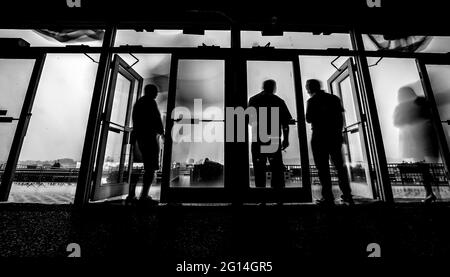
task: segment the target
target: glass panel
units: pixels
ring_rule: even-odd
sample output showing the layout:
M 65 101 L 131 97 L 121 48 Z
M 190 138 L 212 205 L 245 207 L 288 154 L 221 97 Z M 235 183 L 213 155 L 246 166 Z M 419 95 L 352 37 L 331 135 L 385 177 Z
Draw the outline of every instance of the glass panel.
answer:
M 339 48 L 343 48 L 352 49 L 351 41 L 349 34 L 343 33 L 335 33 L 328 35 L 313 35 L 312 33 L 302 32 L 284 32 L 284 36 L 262 36 L 261 31 L 241 31 L 242 47 L 245 48 L 251 48 L 257 46 L 263 47 L 269 43 L 276 48 L 297 49 L 316 49 Z
M 126 78 L 120 73 L 117 76 L 117 80 L 115 89 L 110 121 L 120 125 L 125 126 L 126 114 L 130 93 L 131 85 L 131 81 Z
M 134 45 L 141 45 L 145 47 L 196 47 L 201 46 L 204 44 L 208 46 L 219 46 L 222 48 L 229 48 L 231 39 L 230 31 L 226 31 L 206 30 L 204 35 L 183 34 L 183 30 L 156 30 L 153 32 L 138 32 L 134 30 L 118 30 L 116 35 L 115 46 Z
M 176 110 L 182 112 L 183 116 L 175 113 L 171 118 L 176 119 L 183 117 L 183 121 L 175 122 L 172 132 L 173 143 L 172 152 L 171 186 L 180 187 L 223 187 L 224 145 L 224 66 L 224 60 L 180 60 L 178 69 L 177 88 L 175 104 Z
M 274 61 L 247 61 L 247 74 L 248 98 L 253 96 L 262 91 L 262 85 L 265 80 L 274 79 L 277 85 L 276 93 L 286 104 L 293 118 L 297 119 L 295 86 L 293 76 L 293 69 L 292 62 Z M 284 175 L 286 187 L 302 187 L 301 176 L 301 166 L 299 142 L 297 124 L 290 126 L 289 138 L 290 146 L 282 152 L 285 169 Z M 251 187 L 255 187 L 255 172 L 252 160 L 251 143 L 249 143 L 250 161 L 250 173 Z M 270 168 L 266 166 L 266 186 L 270 183 L 271 173 Z M 249 129 L 249 141 L 252 142 L 250 127 Z
M 101 47 L 105 30 L 93 29 L 90 30 L 86 29 L 77 30 L 71 29 L 65 29 L 61 30 L 53 29 L 30 30 L 22 29 L 0 29 L 0 38 L 21 38 L 27 42 L 32 46 L 39 47 L 63 47 L 67 45 L 87 45 L 93 47 Z
M 383 60 L 376 66 L 370 68 L 375 97 L 387 159 L 393 192 L 395 198 L 405 198 L 420 199 L 426 196 L 427 184 L 431 184 L 432 191 L 440 198 L 450 198 L 450 193 L 448 181 L 445 176 L 444 165 L 439 153 L 437 137 L 431 124 L 429 113 L 429 104 L 425 99 L 416 65 L 414 59 L 396 59 L 391 58 Z M 369 58 L 369 64 L 375 62 L 377 58 Z M 442 74 L 440 70 L 436 74 Z M 434 77 L 430 77 L 437 83 Z M 431 178 L 431 182 L 425 181 Z M 431 76 L 436 76 L 433 72 Z M 436 92 L 440 90 L 436 87 Z
M 415 36 L 392 38 L 386 37 L 382 35 L 376 34 L 364 34 L 363 39 L 364 45 L 366 50 L 370 51 L 383 50 L 392 50 L 412 52 L 437 53 L 446 53 L 450 51 L 450 37 L 438 36 Z
M 18 118 L 20 114 L 27 89 L 28 89 L 30 79 L 35 62 L 35 60 L 19 59 L 0 59 L 0 110 L 6 110 L 7 112 L 5 116 L 0 116 L 1 117 L 9 117 Z M 3 171 L 6 166 L 6 164 L 16 129 L 17 121 L 10 122 L 0 122 L 0 176 L 3 176 Z
M 367 182 L 369 178 L 368 165 L 367 161 L 365 161 L 363 153 L 363 146 L 362 135 L 359 131 L 359 124 L 354 125 L 359 122 L 356 112 L 356 103 L 353 94 L 350 77 L 346 77 L 339 85 L 342 103 L 345 110 L 344 116 L 345 124 L 346 126 L 350 126 L 344 134 L 344 140 L 343 153 L 348 171 L 348 175 L 352 186 L 353 194 L 359 196 L 373 198 L 367 186 Z
M 102 172 L 101 185 L 110 184 L 120 183 L 119 175 L 124 173 L 119 171 L 120 167 L 121 154 L 124 136 L 123 132 L 118 133 L 110 131 L 108 135 L 106 146 L 105 157 Z
M 82 54 L 47 54 L 46 59 L 33 106 L 32 113 L 26 136 L 25 136 L 9 200 L 13 202 L 35 202 L 51 204 L 73 203 L 80 164 L 89 111 L 98 66 Z M 91 55 L 97 60 L 99 55 Z

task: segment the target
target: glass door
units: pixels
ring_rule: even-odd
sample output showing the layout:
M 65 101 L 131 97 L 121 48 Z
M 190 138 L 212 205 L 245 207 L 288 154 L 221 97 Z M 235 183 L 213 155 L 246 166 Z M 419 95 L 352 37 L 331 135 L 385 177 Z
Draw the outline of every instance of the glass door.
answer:
M 161 202 L 225 202 L 228 198 L 226 193 L 227 181 L 225 177 L 226 168 L 225 117 L 225 97 L 228 89 L 226 71 L 228 59 L 215 55 L 209 56 L 201 55 L 180 54 L 172 57 L 169 88 L 168 107 L 166 122 L 163 169 L 163 177 L 161 191 Z
M 0 201 L 7 201 L 16 169 L 23 142 L 31 116 L 31 112 L 36 92 L 43 67 L 45 59 L 45 55 L 8 55 L 2 54 L 0 57 L 0 178 L 1 182 L 0 191 Z
M 132 129 L 131 113 L 134 103 L 141 93 L 143 84 L 143 78 L 126 63 L 123 59 L 116 55 L 114 59 L 104 110 L 102 115 L 100 141 L 98 150 L 95 174 L 95 181 L 91 195 L 91 201 L 100 200 L 124 195 L 128 193 L 131 172 L 132 146 L 130 142 L 130 137 Z
M 423 86 L 426 100 L 430 112 L 431 128 L 435 133 L 439 154 L 439 158 L 433 158 L 432 155 L 427 155 L 425 162 L 430 177 L 431 186 L 434 193 L 438 199 L 450 199 L 450 118 L 450 61 L 440 60 L 439 61 L 418 59 L 416 62 L 420 74 L 422 86 Z M 422 140 L 421 142 L 428 150 L 432 145 L 429 138 L 433 137 L 430 133 L 427 140 Z
M 370 173 L 371 166 L 369 162 L 369 156 L 367 140 L 365 129 L 365 114 L 361 105 L 360 96 L 358 89 L 354 65 L 350 57 L 328 80 L 328 87 L 329 93 L 335 94 L 341 99 L 344 110 L 344 126 L 343 131 L 344 141 L 343 148 L 344 160 L 347 170 L 352 190 L 352 194 L 360 197 L 373 199 L 374 195 L 372 188 L 372 180 Z
M 281 122 L 289 118 L 289 134 L 288 138 L 289 146 L 278 153 L 279 150 L 267 155 L 258 150 L 259 145 L 253 137 L 255 135 L 250 124 L 248 128 L 248 144 L 249 186 L 247 199 L 253 202 L 311 202 L 311 193 L 309 173 L 309 166 L 303 103 L 300 76 L 300 67 L 297 57 L 261 53 L 247 56 L 244 60 L 246 71 L 246 92 L 247 102 L 250 107 L 254 107 L 254 103 L 261 101 L 254 100 L 262 95 L 263 83 L 272 79 L 275 83 L 274 96 L 270 96 L 279 103 L 273 106 L 278 108 L 278 113 Z M 267 119 L 272 121 L 272 116 L 264 117 L 264 112 L 256 112 L 261 117 L 257 119 L 259 138 L 263 135 L 261 131 L 262 124 L 261 120 Z M 270 103 L 265 103 L 261 107 L 271 109 Z M 280 142 L 287 139 L 283 134 L 279 134 L 281 138 Z M 284 104 L 288 111 L 283 108 Z

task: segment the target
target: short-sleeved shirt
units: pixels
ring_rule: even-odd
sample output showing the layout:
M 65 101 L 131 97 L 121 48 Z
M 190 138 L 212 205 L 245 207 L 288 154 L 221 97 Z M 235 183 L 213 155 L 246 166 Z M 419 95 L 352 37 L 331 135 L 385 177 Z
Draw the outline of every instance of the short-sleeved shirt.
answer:
M 248 106 L 256 108 L 258 121 L 260 122 L 261 118 L 260 117 L 260 112 L 259 108 L 263 107 L 267 107 L 267 118 L 266 118 L 268 125 L 268 133 L 271 134 L 272 127 L 271 124 L 271 110 L 270 108 L 274 107 L 278 108 L 279 114 L 279 135 L 281 136 L 281 128 L 288 128 L 289 123 L 292 121 L 292 117 L 290 113 L 284 100 L 277 96 L 271 93 L 261 92 L 250 98 Z M 258 123 L 258 128 L 260 125 Z
M 156 137 L 157 134 L 163 134 L 163 126 L 160 113 L 156 102 L 152 97 L 144 96 L 139 99 L 135 103 L 132 115 L 133 125 L 133 129 L 135 133 L 137 139 L 142 138 L 147 138 Z
M 340 98 L 336 96 L 322 91 L 317 93 L 313 96 L 307 101 L 306 117 L 306 121 L 312 125 L 313 136 L 342 136 L 343 122 L 343 114 L 344 110 L 342 106 Z

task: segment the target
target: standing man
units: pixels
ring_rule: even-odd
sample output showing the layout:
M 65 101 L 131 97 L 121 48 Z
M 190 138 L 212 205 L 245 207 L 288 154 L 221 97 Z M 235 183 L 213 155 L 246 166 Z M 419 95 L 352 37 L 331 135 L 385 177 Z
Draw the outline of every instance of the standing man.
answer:
M 144 89 L 144 96 L 137 100 L 134 106 L 132 114 L 134 136 L 141 153 L 144 166 L 143 187 L 139 201 L 145 202 L 156 203 L 148 194 L 154 177 L 155 170 L 159 170 L 159 144 L 158 137 L 163 135 L 164 130 L 159 109 L 155 100 L 159 91 L 156 86 L 152 84 L 147 84 Z M 138 180 L 132 180 L 132 184 L 130 186 L 130 192 L 128 196 L 128 201 L 135 199 L 135 182 Z
M 342 151 L 343 138 L 342 134 L 343 124 L 343 114 L 344 110 L 339 98 L 322 90 L 320 81 L 315 79 L 309 79 L 306 84 L 306 90 L 311 97 L 307 102 L 306 117 L 306 121 L 312 125 L 312 132 L 311 145 L 315 163 L 318 170 L 319 177 L 322 187 L 322 198 L 316 202 L 320 205 L 334 205 L 334 201 L 329 164 L 330 157 L 338 173 L 339 181 L 339 186 L 342 193 L 341 199 L 345 205 L 352 205 L 353 203 L 349 181 L 343 160 Z
M 255 178 L 255 187 L 266 187 L 266 165 L 268 159 L 272 173 L 271 188 L 282 188 L 285 186 L 284 173 L 284 166 L 281 151 L 285 149 L 289 146 L 289 122 L 293 119 L 284 101 L 279 97 L 275 95 L 276 89 L 276 82 L 271 79 L 263 82 L 263 91 L 250 98 L 248 106 L 256 108 L 258 123 L 257 141 L 253 141 L 251 145 L 252 158 Z M 271 153 L 265 153 L 261 151 L 262 147 L 271 144 L 271 141 L 267 142 L 262 142 L 260 137 L 261 133 L 260 130 L 261 124 L 259 124 L 262 120 L 266 120 L 267 127 L 272 128 L 277 126 L 270 126 L 272 120 L 271 116 L 276 116 L 270 112 L 272 108 L 278 108 L 279 113 L 278 128 L 278 137 L 274 138 L 277 143 L 277 147 L 275 151 Z M 267 108 L 267 114 L 266 118 L 261 118 L 260 108 Z M 283 140 L 281 143 L 281 129 L 283 134 Z M 272 134 L 273 132 L 268 131 L 267 134 Z

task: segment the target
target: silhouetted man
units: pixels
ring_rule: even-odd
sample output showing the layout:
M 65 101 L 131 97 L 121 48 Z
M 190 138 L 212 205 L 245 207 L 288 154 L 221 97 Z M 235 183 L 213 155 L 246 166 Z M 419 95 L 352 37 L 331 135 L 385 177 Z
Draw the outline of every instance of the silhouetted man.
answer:
M 306 84 L 307 93 L 312 97 L 307 102 L 306 121 L 312 125 L 312 132 L 311 145 L 315 163 L 318 170 L 319 177 L 322 187 L 322 199 L 318 200 L 318 204 L 329 205 L 333 205 L 334 201 L 329 164 L 330 157 L 338 173 L 340 188 L 343 194 L 341 198 L 344 204 L 350 205 L 353 204 L 350 186 L 346 170 L 344 166 L 342 151 L 343 138 L 342 134 L 343 124 L 343 114 L 344 110 L 340 100 L 337 96 L 327 93 L 321 89 L 321 82 L 315 79 L 309 79 Z
M 155 100 L 157 96 L 158 91 L 155 85 L 150 84 L 145 86 L 144 91 L 144 96 L 137 100 L 134 106 L 132 115 L 133 125 L 133 134 L 142 155 L 142 159 L 144 166 L 143 186 L 139 200 L 145 201 L 154 202 L 148 194 L 154 177 L 154 172 L 159 169 L 159 146 L 158 135 L 163 136 L 163 126 L 160 113 L 157 104 Z M 129 200 L 135 198 L 135 183 L 130 188 L 130 192 L 128 198 Z
M 284 101 L 279 97 L 275 95 L 276 89 L 276 82 L 273 80 L 267 80 L 263 82 L 263 91 L 250 98 L 248 106 L 256 108 L 257 113 L 258 125 L 257 139 L 251 145 L 252 158 L 255 178 L 255 187 L 266 187 L 266 164 L 268 159 L 269 161 L 272 174 L 271 187 L 274 188 L 281 188 L 285 186 L 284 175 L 284 166 L 281 151 L 289 146 L 289 122 L 293 119 Z M 272 117 L 271 108 L 278 108 L 279 114 L 278 131 L 277 146 L 276 150 L 271 153 L 264 153 L 261 147 L 269 145 L 271 142 L 265 142 L 261 141 L 260 134 L 261 120 L 266 120 L 268 127 L 267 135 L 273 133 L 271 130 L 271 115 Z M 265 108 L 267 108 L 267 118 L 261 118 L 260 108 Z M 283 141 L 281 144 L 281 133 L 283 133 Z

